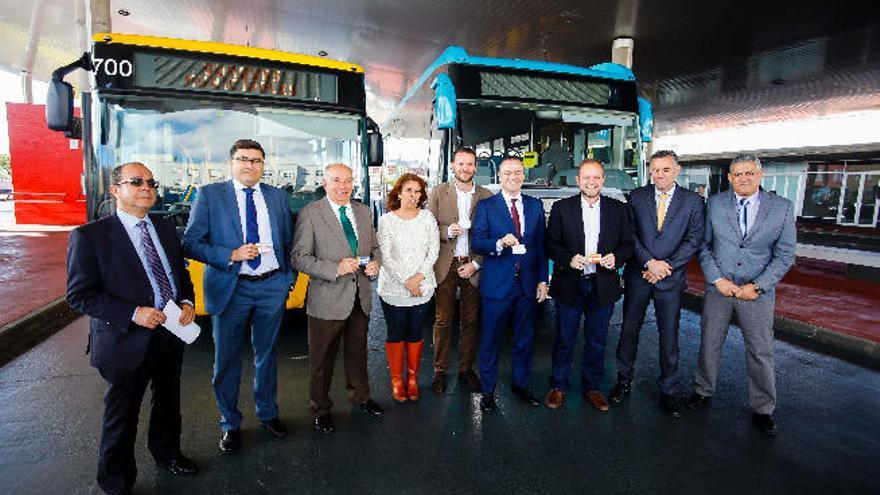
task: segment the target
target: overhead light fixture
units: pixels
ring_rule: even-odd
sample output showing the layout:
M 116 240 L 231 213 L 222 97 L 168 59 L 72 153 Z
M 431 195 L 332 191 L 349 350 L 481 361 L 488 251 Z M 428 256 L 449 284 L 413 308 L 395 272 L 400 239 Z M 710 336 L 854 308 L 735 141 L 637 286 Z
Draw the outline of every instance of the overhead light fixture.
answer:
M 128 10 L 124 9 L 120 9 L 116 12 L 121 16 L 126 17 L 130 15 L 130 13 Z

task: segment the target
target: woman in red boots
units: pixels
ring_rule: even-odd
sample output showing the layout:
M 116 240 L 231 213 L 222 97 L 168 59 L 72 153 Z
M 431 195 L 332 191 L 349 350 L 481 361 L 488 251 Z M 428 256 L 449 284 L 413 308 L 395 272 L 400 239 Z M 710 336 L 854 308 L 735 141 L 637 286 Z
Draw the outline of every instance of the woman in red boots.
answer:
M 426 309 L 436 287 L 433 266 L 437 259 L 439 250 L 439 233 L 435 218 L 430 211 L 423 208 L 427 200 L 426 182 L 415 174 L 406 173 L 399 178 L 388 195 L 386 205 L 388 212 L 380 218 L 378 229 L 379 244 L 382 254 L 382 262 L 378 278 L 378 293 L 380 297 L 387 328 L 386 352 L 390 370 L 393 399 L 399 402 L 415 401 L 419 399 L 418 374 L 423 341 L 422 330 Z M 404 385 L 404 362 L 407 375 Z

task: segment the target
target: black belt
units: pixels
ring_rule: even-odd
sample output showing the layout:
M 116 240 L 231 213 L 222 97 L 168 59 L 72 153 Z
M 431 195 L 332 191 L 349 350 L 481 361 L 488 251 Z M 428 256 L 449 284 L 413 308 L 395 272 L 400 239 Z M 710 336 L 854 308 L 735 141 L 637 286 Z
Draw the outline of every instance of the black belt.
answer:
M 586 274 L 582 272 L 581 273 L 581 277 L 585 280 L 591 280 L 595 279 L 596 274 L 594 273 Z
M 239 274 L 237 278 L 251 282 L 257 282 L 265 280 L 270 278 L 276 275 L 280 271 L 279 269 L 275 269 L 259 275 L 255 275 Z

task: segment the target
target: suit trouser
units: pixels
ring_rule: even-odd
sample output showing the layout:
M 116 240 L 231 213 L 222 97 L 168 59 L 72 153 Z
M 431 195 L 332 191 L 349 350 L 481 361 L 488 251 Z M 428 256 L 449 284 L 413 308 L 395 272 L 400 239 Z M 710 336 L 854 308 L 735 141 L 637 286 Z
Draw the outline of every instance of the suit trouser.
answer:
M 213 337 L 215 348 L 215 359 L 212 386 L 221 416 L 221 427 L 224 431 L 240 429 L 243 417 L 238 407 L 238 402 L 242 365 L 242 353 L 247 327 L 250 326 L 255 369 L 253 389 L 256 414 L 260 420 L 266 421 L 278 416 L 277 398 L 277 362 L 275 344 L 282 322 L 289 285 L 282 276 L 276 275 L 268 279 L 255 282 L 238 279 L 230 300 L 223 312 L 212 316 Z
M 774 411 L 776 403 L 776 394 L 773 351 L 773 330 L 775 294 L 766 294 L 753 301 L 744 301 L 731 297 L 724 297 L 714 289 L 708 289 L 705 294 L 704 305 L 701 320 L 702 336 L 697 370 L 695 376 L 695 392 L 705 396 L 712 396 L 715 390 L 722 349 L 733 314 L 737 317 L 745 344 L 748 385 L 749 404 L 755 413 L 770 414 Z
M 498 381 L 499 358 L 502 334 L 508 322 L 512 320 L 513 334 L 514 339 L 511 358 L 512 363 L 513 385 L 524 388 L 529 386 L 532 364 L 532 341 L 537 313 L 537 303 L 534 291 L 522 291 L 521 284 L 517 283 L 508 298 L 498 299 L 482 297 L 482 330 L 479 354 L 479 367 L 483 393 L 493 393 Z
M 627 284 L 623 307 L 623 317 L 621 333 L 616 355 L 618 382 L 629 382 L 633 380 L 635 364 L 638 350 L 640 331 L 644 322 L 647 308 L 652 298 L 654 302 L 654 307 L 657 324 L 660 350 L 659 361 L 661 373 L 657 383 L 663 394 L 670 395 L 676 393 L 677 383 L 676 377 L 679 359 L 678 339 L 682 293 L 681 289 L 659 290 L 647 282 L 636 280 Z
M 343 349 L 343 360 L 347 394 L 352 403 L 361 404 L 370 399 L 370 393 L 367 366 L 367 345 L 368 317 L 362 310 L 359 299 L 356 294 L 354 307 L 346 320 L 324 320 L 312 317 L 308 318 L 310 382 L 309 390 L 310 402 L 310 411 L 315 416 L 329 413 L 334 404 L 328 395 L 333 376 L 336 355 L 341 342 Z
M 473 366 L 479 342 L 479 326 L 480 298 L 479 290 L 467 279 L 461 278 L 456 270 L 464 263 L 457 259 L 453 259 L 446 277 L 439 285 L 435 292 L 435 323 L 433 327 L 434 365 L 434 373 L 447 373 L 448 369 L 452 323 L 455 314 L 456 288 L 461 289 L 460 308 L 459 363 L 458 368 L 459 372 L 470 370 Z
M 105 368 L 97 368 L 107 384 L 104 396 L 105 408 L 104 412 L 97 475 L 98 484 L 105 491 L 129 491 L 135 482 L 137 472 L 134 451 L 137 433 L 138 417 L 147 385 L 151 384 L 152 395 L 148 439 L 148 447 L 156 462 L 168 462 L 180 453 L 181 418 L 180 413 L 180 378 L 183 350 L 183 343 L 163 328 L 159 327 L 152 332 L 148 349 L 143 362 L 138 368 L 128 371 Z
M 554 343 L 550 384 L 551 388 L 565 390 L 569 382 L 569 376 L 573 362 L 573 355 L 582 316 L 584 317 L 583 330 L 585 338 L 581 367 L 581 384 L 584 391 L 598 390 L 604 373 L 604 357 L 609 323 L 613 312 L 614 304 L 600 305 L 595 279 L 580 279 L 577 305 L 569 305 L 556 298 L 556 327 L 557 333 Z

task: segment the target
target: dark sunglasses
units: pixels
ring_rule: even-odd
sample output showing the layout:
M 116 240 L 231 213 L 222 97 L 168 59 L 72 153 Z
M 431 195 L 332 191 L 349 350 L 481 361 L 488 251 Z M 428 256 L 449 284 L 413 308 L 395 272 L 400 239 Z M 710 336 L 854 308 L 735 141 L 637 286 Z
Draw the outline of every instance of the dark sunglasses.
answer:
M 130 184 L 135 187 L 141 187 L 145 181 L 147 185 L 154 189 L 159 189 L 160 183 L 154 179 L 144 179 L 139 177 L 135 177 L 130 179 L 124 180 L 117 183 L 119 185 Z

